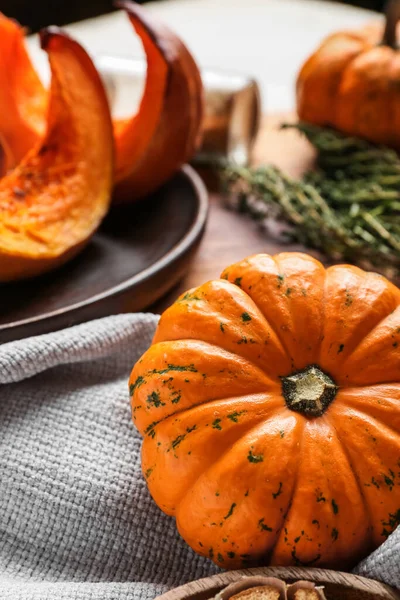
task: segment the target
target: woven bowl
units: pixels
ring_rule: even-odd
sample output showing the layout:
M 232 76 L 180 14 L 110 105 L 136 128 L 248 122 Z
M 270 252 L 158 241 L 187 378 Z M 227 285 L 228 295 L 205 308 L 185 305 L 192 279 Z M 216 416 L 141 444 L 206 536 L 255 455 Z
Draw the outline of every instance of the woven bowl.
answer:
M 234 582 L 244 576 L 261 575 L 280 578 L 289 584 L 299 580 L 308 580 L 318 584 L 324 586 L 324 592 L 328 600 L 400 600 L 400 593 L 387 586 L 372 580 L 346 573 L 327 570 L 290 567 L 259 568 L 231 571 L 194 581 L 170 591 L 161 596 L 156 600 L 209 600 L 230 583 Z

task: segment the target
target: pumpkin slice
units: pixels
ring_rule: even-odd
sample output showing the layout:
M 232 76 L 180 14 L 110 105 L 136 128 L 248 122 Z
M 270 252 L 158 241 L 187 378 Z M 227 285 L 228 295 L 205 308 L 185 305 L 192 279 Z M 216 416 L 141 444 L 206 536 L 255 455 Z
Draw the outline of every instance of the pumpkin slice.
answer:
M 1 166 L 6 170 L 15 167 L 44 134 L 46 122 L 47 93 L 33 67 L 24 43 L 24 29 L 15 21 L 9 19 L 0 12 L 0 141 L 5 155 L 5 159 Z
M 144 47 L 148 66 L 145 88 L 138 112 L 130 118 L 113 122 L 116 151 L 116 160 L 114 201 L 118 203 L 131 201 L 151 193 L 171 177 L 183 163 L 191 158 L 200 140 L 203 111 L 203 89 L 199 70 L 193 58 L 181 40 L 167 28 L 159 23 L 142 8 L 128 1 L 121 1 L 116 5 L 125 10 Z M 6 168 L 14 167 L 42 137 L 45 129 L 47 94 L 34 69 L 24 44 L 23 29 L 15 22 L 1 15 L 0 22 L 0 142 L 7 156 Z
M 31 150 L 17 167 L 0 181 L 0 282 L 8 281 L 37 275 L 54 268 L 66 261 L 83 248 L 102 220 L 109 207 L 113 175 L 113 143 L 111 118 L 104 89 L 93 63 L 80 45 L 56 28 L 50 28 L 41 33 L 41 46 L 48 53 L 52 75 L 47 118 L 47 130 L 42 141 Z
M 128 1 L 116 2 L 116 6 L 124 9 L 141 40 L 145 51 L 148 65 L 145 87 L 138 113 L 130 119 L 113 123 L 116 147 L 116 186 L 113 199 L 118 202 L 127 201 L 144 196 L 153 191 L 172 176 L 182 164 L 191 158 L 198 144 L 203 111 L 202 85 L 199 71 L 193 58 L 187 49 L 177 36 L 164 26 L 160 24 L 141 7 Z

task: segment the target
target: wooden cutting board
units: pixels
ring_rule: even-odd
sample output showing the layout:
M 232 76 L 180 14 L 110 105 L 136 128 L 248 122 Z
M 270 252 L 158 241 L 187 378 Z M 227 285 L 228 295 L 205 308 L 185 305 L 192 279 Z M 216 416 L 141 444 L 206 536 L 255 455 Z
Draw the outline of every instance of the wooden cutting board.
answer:
M 173 291 L 149 309 L 155 312 L 161 312 L 171 304 L 182 292 L 219 276 L 225 267 L 252 254 L 263 252 L 274 254 L 281 251 L 305 251 L 320 259 L 324 258 L 319 253 L 305 248 L 297 244 L 283 244 L 278 241 L 268 237 L 258 224 L 245 215 L 236 213 L 225 206 L 222 198 L 215 192 L 210 193 L 210 212 L 206 231 L 188 274 Z M 276 165 L 292 176 L 297 177 L 313 166 L 314 154 L 311 145 L 294 130 L 281 131 L 279 127 L 282 122 L 296 122 L 295 114 L 276 114 L 264 117 L 253 153 L 254 164 L 271 163 Z

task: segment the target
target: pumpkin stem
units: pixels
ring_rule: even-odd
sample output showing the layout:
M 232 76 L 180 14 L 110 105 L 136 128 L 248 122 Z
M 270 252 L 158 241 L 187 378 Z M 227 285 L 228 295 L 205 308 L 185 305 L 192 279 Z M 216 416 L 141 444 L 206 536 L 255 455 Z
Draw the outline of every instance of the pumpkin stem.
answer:
M 397 48 L 397 35 L 396 37 L 397 24 L 400 19 L 400 0 L 388 0 L 385 7 L 385 11 L 386 23 L 382 43 L 383 44 L 395 49 Z
M 303 370 L 282 378 L 282 391 L 287 407 L 291 410 L 302 413 L 303 415 L 313 417 L 321 416 L 335 397 L 338 389 L 333 380 L 316 365 L 311 365 Z

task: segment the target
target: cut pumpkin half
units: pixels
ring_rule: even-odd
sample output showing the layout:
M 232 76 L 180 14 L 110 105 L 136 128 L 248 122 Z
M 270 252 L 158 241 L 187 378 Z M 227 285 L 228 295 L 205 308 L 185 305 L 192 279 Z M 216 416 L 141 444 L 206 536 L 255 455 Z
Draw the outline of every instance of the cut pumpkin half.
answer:
M 83 248 L 99 225 L 109 208 L 113 176 L 113 139 L 111 118 L 103 85 L 91 60 L 81 46 L 57 28 L 50 28 L 41 33 L 41 46 L 48 54 L 52 76 L 49 97 L 46 131 L 44 136 L 13 170 L 0 180 L 0 282 L 35 276 L 61 265 Z
M 192 157 L 200 140 L 203 111 L 203 89 L 199 70 L 191 54 L 179 38 L 141 7 L 128 0 L 122 0 L 115 5 L 125 10 L 143 45 L 147 61 L 147 74 L 144 91 L 138 113 L 129 119 L 114 122 L 114 131 L 116 147 L 116 186 L 114 192 L 115 201 L 129 201 L 149 194 L 170 178 L 177 171 L 181 165 Z

